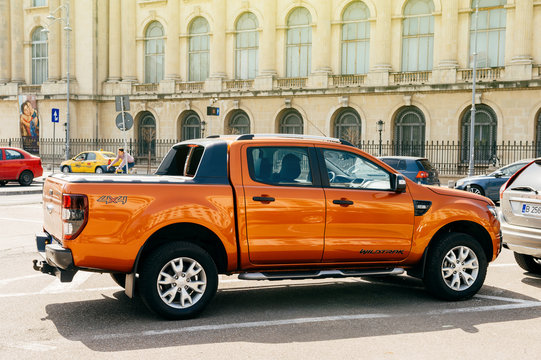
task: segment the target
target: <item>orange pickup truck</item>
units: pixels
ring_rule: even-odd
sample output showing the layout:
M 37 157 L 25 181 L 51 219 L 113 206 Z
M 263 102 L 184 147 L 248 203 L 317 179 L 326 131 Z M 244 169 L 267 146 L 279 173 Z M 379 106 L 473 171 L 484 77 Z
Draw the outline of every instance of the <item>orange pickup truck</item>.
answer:
M 471 298 L 482 287 L 489 262 L 494 260 L 501 251 L 500 225 L 492 202 L 487 198 L 466 192 L 415 184 L 381 161 L 341 140 L 321 137 L 274 135 L 242 135 L 215 137 L 185 141 L 173 146 L 153 176 L 80 175 L 57 174 L 47 178 L 43 189 L 44 231 L 35 238 L 42 258 L 34 261 L 34 269 L 59 277 L 62 282 L 70 282 L 77 271 L 108 272 L 118 284 L 124 287 L 128 296 L 139 295 L 150 310 L 165 318 L 180 319 L 194 317 L 202 311 L 216 293 L 219 274 L 237 274 L 241 280 L 333 278 L 405 273 L 423 279 L 426 289 L 438 298 L 456 300 Z

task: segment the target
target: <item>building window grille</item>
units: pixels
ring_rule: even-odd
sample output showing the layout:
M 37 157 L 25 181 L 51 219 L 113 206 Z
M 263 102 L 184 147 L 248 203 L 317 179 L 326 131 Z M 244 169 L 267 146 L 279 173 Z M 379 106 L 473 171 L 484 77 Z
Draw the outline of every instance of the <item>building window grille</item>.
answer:
M 498 67 L 503 67 L 505 64 L 505 60 L 506 10 L 504 7 L 506 0 L 472 0 L 472 12 L 470 18 L 470 67 L 473 67 L 473 61 L 475 30 L 475 9 L 478 4 L 479 10 L 477 20 L 477 67 L 483 68 Z
M 228 126 L 228 130 L 229 134 L 250 134 L 250 121 L 248 116 L 245 112 L 241 110 L 237 110 L 232 115 L 229 122 Z
M 359 0 L 350 4 L 343 13 L 342 22 L 341 69 L 342 74 L 348 75 L 359 74 L 366 74 L 369 69 L 370 24 L 368 20 L 370 15 L 368 7 Z
M 335 122 L 334 129 L 334 136 L 338 138 L 346 140 L 353 144 L 358 144 L 361 139 L 361 120 L 359 115 L 354 109 L 348 108 L 340 113 L 337 118 Z
M 434 7 L 432 0 L 409 0 L 405 7 L 402 34 L 402 72 L 430 71 L 433 66 L 434 19 L 433 13 Z
M 201 138 L 201 122 L 199 117 L 196 112 L 190 111 L 185 117 L 182 123 L 181 137 L 182 141 L 187 140 Z
M 139 154 L 137 155 L 144 157 L 149 155 L 153 157 L 156 155 L 156 122 L 154 117 L 151 113 L 146 113 L 141 119 L 138 131 L 139 147 Z
M 164 33 L 162 25 L 156 21 L 150 24 L 147 29 L 145 35 L 145 83 L 159 83 L 164 77 Z
M 32 34 L 31 48 L 32 54 L 31 62 L 32 70 L 32 84 L 41 84 L 47 80 L 48 76 L 48 55 L 47 34 L 44 32 L 42 27 L 37 27 Z
M 290 110 L 283 115 L 280 121 L 279 129 L 279 133 L 290 134 L 303 134 L 303 121 L 302 117 L 298 112 L 294 110 Z
M 286 77 L 292 78 L 303 77 L 307 77 L 311 70 L 311 53 L 312 37 L 311 16 L 309 11 L 306 8 L 298 7 L 288 16 L 286 36 Z
M 423 113 L 416 107 L 410 106 L 401 109 L 396 117 L 394 129 L 397 155 L 408 156 L 416 156 L 423 157 L 425 152 L 424 146 L 425 144 L 425 119 Z
M 495 113 L 488 105 L 480 104 L 476 106 L 474 137 L 474 158 L 476 162 L 484 162 L 488 163 L 492 161 L 496 155 L 497 131 L 497 118 Z M 461 157 L 463 162 L 468 162 L 470 157 L 469 151 L 470 141 L 471 107 L 471 105 L 462 118 L 462 124 L 461 128 L 462 138 L 462 155 Z
M 204 81 L 208 78 L 209 72 L 209 32 L 210 30 L 209 25 L 206 19 L 202 17 L 198 17 L 190 24 L 189 39 L 189 52 L 188 56 L 189 68 L 189 75 L 188 77 L 189 81 Z
M 258 68 L 258 52 L 259 44 L 258 21 L 256 17 L 253 13 L 244 13 L 237 22 L 236 29 L 235 56 L 236 69 L 235 74 L 236 79 L 244 80 L 247 79 L 253 79 L 257 76 Z

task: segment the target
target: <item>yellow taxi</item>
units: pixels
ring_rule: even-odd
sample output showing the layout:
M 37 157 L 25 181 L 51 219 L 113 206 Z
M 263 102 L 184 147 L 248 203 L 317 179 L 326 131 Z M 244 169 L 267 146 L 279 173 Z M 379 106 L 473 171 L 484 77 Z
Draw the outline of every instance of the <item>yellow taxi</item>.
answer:
M 81 152 L 70 160 L 63 161 L 60 166 L 61 171 L 65 173 L 75 172 L 98 173 L 103 173 L 108 172 L 107 168 L 117 156 L 114 152 L 103 151 L 99 151 L 89 151 Z M 119 165 L 122 160 L 117 160 L 114 165 Z

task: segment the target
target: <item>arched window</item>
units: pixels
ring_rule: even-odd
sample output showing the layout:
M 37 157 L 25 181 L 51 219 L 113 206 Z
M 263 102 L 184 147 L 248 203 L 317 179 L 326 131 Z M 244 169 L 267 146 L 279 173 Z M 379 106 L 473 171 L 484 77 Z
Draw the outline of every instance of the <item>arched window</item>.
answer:
M 201 138 L 201 122 L 199 117 L 195 111 L 189 111 L 185 116 L 182 122 L 181 131 L 181 137 L 182 141 L 187 140 Z
M 396 145 L 396 151 L 397 155 L 410 156 L 424 156 L 425 130 L 425 119 L 421 110 L 413 106 L 408 106 L 399 111 L 396 117 L 395 122 L 394 134 Z
M 540 158 L 541 154 L 541 110 L 537 116 L 537 125 L 535 128 L 535 150 L 535 156 Z
M 189 37 L 189 81 L 203 81 L 207 79 L 209 74 L 209 25 L 206 19 L 202 17 L 198 17 L 190 24 Z
M 470 28 L 470 59 L 473 59 L 475 36 L 475 9 L 478 4 L 479 10 L 477 20 L 477 67 L 504 67 L 506 20 L 506 10 L 504 6 L 508 0 L 472 0 L 472 5 L 473 11 L 471 15 Z
M 286 77 L 307 77 L 311 70 L 311 49 L 312 39 L 311 16 L 309 11 L 306 8 L 300 7 L 294 10 L 289 16 L 287 23 L 286 56 Z
M 488 105 L 480 104 L 476 106 L 475 116 L 474 143 L 475 150 L 474 156 L 475 162 L 490 162 L 496 154 L 497 130 L 497 118 L 495 113 Z M 471 107 L 464 114 L 462 118 L 462 124 L 461 128 L 462 138 L 462 145 L 463 149 L 462 154 L 462 161 L 466 162 L 469 161 L 470 127 L 471 129 Z
M 250 134 L 250 121 L 248 116 L 245 112 L 241 110 L 237 110 L 231 115 L 228 126 L 228 130 L 229 134 Z
M 258 50 L 259 44 L 258 21 L 255 15 L 251 13 L 244 13 L 237 22 L 236 29 L 235 58 L 236 68 L 235 77 L 238 79 L 252 79 L 257 76 L 258 68 Z
M 149 112 L 145 112 L 142 116 L 141 120 L 139 124 L 138 133 L 138 138 L 139 146 L 138 145 L 139 154 L 137 155 L 144 157 L 148 157 L 149 152 L 151 156 L 155 156 L 156 152 L 156 122 L 153 115 Z
M 158 22 L 154 21 L 147 28 L 144 41 L 145 45 L 145 83 L 158 83 L 163 80 L 164 74 L 164 33 L 162 25 Z
M 42 27 L 37 27 L 32 34 L 31 50 L 32 52 L 31 64 L 32 68 L 32 84 L 41 84 L 47 80 L 48 76 L 48 57 L 47 34 L 44 32 Z
M 370 13 L 368 7 L 359 0 L 350 4 L 343 13 L 342 22 L 342 61 L 341 70 L 342 74 L 364 74 L 368 72 L 369 68 L 370 24 L 368 20 Z
M 431 70 L 433 66 L 434 17 L 431 13 L 434 13 L 434 7 L 432 0 L 409 0 L 405 7 L 402 33 L 402 71 L 406 72 L 411 71 L 424 71 Z
M 347 108 L 342 110 L 338 116 L 335 121 L 334 128 L 334 136 L 338 138 L 346 140 L 350 142 L 355 145 L 359 143 L 361 139 L 361 120 L 359 115 L 353 108 Z
M 291 109 L 283 114 L 282 118 L 280 120 L 279 133 L 290 134 L 303 134 L 303 121 L 302 117 L 298 111 Z

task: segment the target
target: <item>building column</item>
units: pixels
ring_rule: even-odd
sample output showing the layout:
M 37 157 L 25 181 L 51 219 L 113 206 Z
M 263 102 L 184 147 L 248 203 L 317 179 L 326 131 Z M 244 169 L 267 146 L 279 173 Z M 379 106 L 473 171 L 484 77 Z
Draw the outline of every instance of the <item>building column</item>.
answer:
M 109 0 L 109 25 L 108 46 L 109 50 L 108 75 L 108 81 L 120 81 L 121 77 L 121 49 L 122 45 L 121 30 L 121 12 L 121 5 L 119 0 Z
M 10 18 L 11 62 L 11 82 L 21 83 L 25 83 L 24 74 L 24 49 L 23 45 L 24 41 L 23 32 L 24 34 L 23 12 L 22 1 L 18 0 L 10 0 Z
M 212 7 L 215 15 L 213 28 L 211 29 L 212 35 L 210 54 L 210 77 L 217 78 L 222 78 L 226 77 L 225 62 L 226 28 L 226 0 L 213 0 Z
M 4 34 L 0 38 L 0 83 L 5 83 L 10 82 L 11 78 L 11 74 L 10 43 L 10 27 L 9 16 L 0 16 L 0 34 Z M 0 14 L 9 14 L 10 5 L 9 7 L 10 0 L 8 0 L 0 0 Z
M 455 83 L 458 65 L 458 40 L 458 1 L 444 1 L 442 4 L 442 12 L 440 21 L 441 29 L 439 37 L 434 42 L 440 44 L 439 49 L 439 63 L 434 69 L 432 73 L 433 82 L 438 83 Z
M 505 76 L 507 80 L 531 80 L 532 76 L 532 43 L 533 39 L 532 34 L 535 30 L 533 26 L 533 15 L 534 9 L 533 4 L 533 0 L 521 0 L 515 2 L 513 41 L 511 63 L 506 67 Z
M 136 2 L 132 0 L 122 0 L 121 5 L 121 35 L 122 39 L 121 50 L 121 71 L 122 81 L 133 82 L 137 81 L 136 70 L 137 55 L 136 48 L 136 15 L 135 17 L 136 9 L 135 10 Z
M 179 1 L 168 1 L 167 6 L 167 28 L 165 50 L 165 80 L 179 80 L 179 60 L 180 56 L 179 51 L 179 25 L 180 21 L 179 16 Z
M 313 88 L 328 88 L 328 83 L 329 75 L 331 71 L 331 53 L 329 50 L 331 46 L 331 23 L 332 1 L 324 1 L 319 3 L 317 11 L 318 12 L 317 23 L 312 39 L 311 56 L 311 73 L 309 77 L 307 86 Z
M 48 81 L 52 82 L 60 80 L 61 76 L 61 58 L 60 60 L 61 48 L 60 44 L 61 42 L 61 31 L 64 31 L 61 28 L 61 23 L 62 22 L 58 21 L 48 27 L 49 31 L 48 36 Z M 49 12 L 56 10 L 60 4 L 59 0 L 49 0 Z
M 276 66 L 276 1 L 265 1 L 261 3 L 263 17 L 262 24 L 259 24 L 261 30 L 259 34 L 258 65 L 259 73 L 254 82 L 254 88 L 258 90 L 272 90 L 273 86 L 273 80 L 277 73 Z
M 389 83 L 389 73 L 391 69 L 392 32 L 390 30 L 392 27 L 392 5 L 391 0 L 378 0 L 378 5 L 375 26 L 371 25 L 371 34 L 373 34 L 372 30 L 375 27 L 375 34 L 371 36 L 370 47 L 370 59 L 371 64 L 370 71 L 367 76 L 369 84 L 374 85 L 387 86 Z

